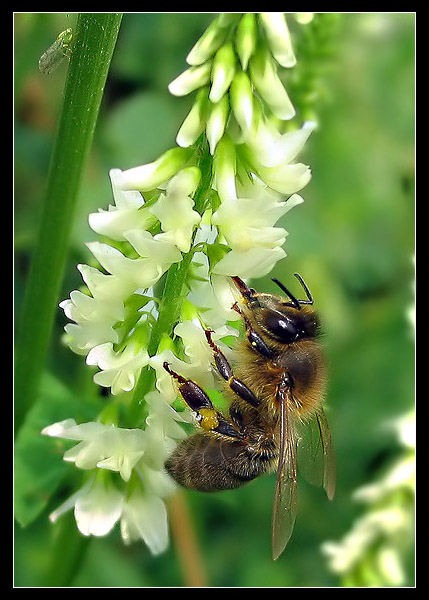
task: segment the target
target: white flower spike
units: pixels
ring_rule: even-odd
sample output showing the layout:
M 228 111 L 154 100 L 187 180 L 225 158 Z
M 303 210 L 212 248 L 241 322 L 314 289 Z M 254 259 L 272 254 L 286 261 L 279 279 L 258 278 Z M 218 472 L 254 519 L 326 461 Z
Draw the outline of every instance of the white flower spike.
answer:
M 234 308 L 238 293 L 230 277 L 255 278 L 267 275 L 286 254 L 283 248 L 288 233 L 279 220 L 304 199 L 296 194 L 311 180 L 311 169 L 296 160 L 315 127 L 315 123 L 288 123 L 297 113 L 281 77 L 283 67 L 291 69 L 297 63 L 284 13 L 221 13 L 191 48 L 186 60 L 190 66 L 168 85 L 170 93 L 178 97 L 196 93 L 176 137 L 177 145 L 150 162 L 123 170 L 116 168 L 109 170 L 113 200 L 88 216 L 91 229 L 103 239 L 92 238 L 87 245 L 96 264 L 78 266 L 84 285 L 59 305 L 70 322 L 65 326 L 66 340 L 73 351 L 86 357 L 86 363 L 94 369 L 93 381 L 104 389 L 103 407 L 91 422 L 77 424 L 73 417 L 44 427 L 42 434 L 74 441 L 62 458 L 85 472 L 85 483 L 49 516 L 54 521 L 73 508 L 78 528 L 83 535 L 106 536 L 118 523 L 124 543 L 144 542 L 155 556 L 164 551 L 169 543 L 165 500 L 177 487 L 163 466 L 197 416 L 180 398 L 177 382 L 165 368 L 165 363 L 180 376 L 192 380 L 208 391 L 223 390 L 213 367 L 213 351 L 207 342 L 206 330 L 227 358 L 239 330 L 230 325 L 241 318 Z M 297 21 L 308 22 L 312 13 L 294 13 Z M 386 552 L 384 564 L 392 560 Z

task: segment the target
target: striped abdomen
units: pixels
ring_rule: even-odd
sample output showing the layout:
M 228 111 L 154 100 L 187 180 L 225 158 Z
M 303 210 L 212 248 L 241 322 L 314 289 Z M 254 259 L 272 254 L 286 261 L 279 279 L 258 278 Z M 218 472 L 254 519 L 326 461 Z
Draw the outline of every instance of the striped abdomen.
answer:
M 205 432 L 198 432 L 182 442 L 168 459 L 165 466 L 169 474 L 180 484 L 188 488 L 208 492 L 231 489 L 238 487 L 269 470 L 277 457 L 274 440 L 269 436 L 254 446 L 246 439 L 229 440 L 220 436 Z

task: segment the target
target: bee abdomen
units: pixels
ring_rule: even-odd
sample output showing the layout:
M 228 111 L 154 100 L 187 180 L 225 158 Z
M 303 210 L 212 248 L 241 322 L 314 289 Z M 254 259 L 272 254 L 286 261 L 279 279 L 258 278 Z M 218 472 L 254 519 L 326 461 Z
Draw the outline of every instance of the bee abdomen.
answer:
M 221 438 L 205 433 L 196 433 L 182 442 L 169 458 L 165 465 L 168 472 L 178 484 L 191 489 L 208 492 L 237 488 L 265 472 L 269 469 L 275 457 L 272 453 L 266 451 L 257 453 L 249 449 L 248 444 L 242 440 L 227 441 Z

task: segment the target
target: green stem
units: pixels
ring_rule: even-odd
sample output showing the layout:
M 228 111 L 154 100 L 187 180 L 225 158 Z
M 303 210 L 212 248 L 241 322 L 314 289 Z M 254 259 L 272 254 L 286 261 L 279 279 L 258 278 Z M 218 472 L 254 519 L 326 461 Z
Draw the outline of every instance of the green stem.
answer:
M 57 304 L 79 186 L 89 149 L 91 144 L 110 63 L 122 18 L 122 13 L 87 13 L 78 15 L 74 46 L 66 81 L 63 105 L 49 170 L 42 218 L 26 291 L 16 348 L 15 377 L 15 426 L 16 432 L 22 424 L 29 409 L 36 398 L 41 374 L 43 370 Z

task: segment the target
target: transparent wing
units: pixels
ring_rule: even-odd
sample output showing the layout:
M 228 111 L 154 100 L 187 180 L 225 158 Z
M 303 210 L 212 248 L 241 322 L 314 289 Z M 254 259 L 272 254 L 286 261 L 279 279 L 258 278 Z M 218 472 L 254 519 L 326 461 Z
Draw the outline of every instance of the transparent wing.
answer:
M 65 58 L 65 55 L 62 51 L 62 41 L 58 38 L 42 55 L 39 60 L 39 69 L 43 74 L 48 75 L 52 72 L 62 63 Z
M 324 463 L 324 468 L 323 485 L 328 497 L 330 500 L 334 497 L 336 482 L 336 466 L 335 455 L 332 440 L 332 438 L 327 419 L 322 408 L 317 415 L 317 420 L 319 428 L 320 436 L 322 442 Z
M 327 419 L 323 409 L 319 409 L 319 411 L 312 420 L 303 424 L 300 428 L 298 442 L 298 462 L 300 474 L 312 484 L 318 486 L 323 485 L 329 499 L 333 498 L 335 492 L 336 472 L 336 465 L 332 439 Z
M 291 536 L 294 527 L 297 509 L 297 483 L 296 438 L 292 421 L 287 406 L 287 393 L 279 394 L 280 406 L 280 445 L 276 487 L 273 510 L 272 533 L 272 545 L 273 559 L 276 560 L 284 550 Z

